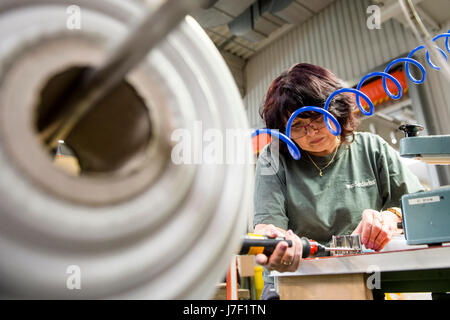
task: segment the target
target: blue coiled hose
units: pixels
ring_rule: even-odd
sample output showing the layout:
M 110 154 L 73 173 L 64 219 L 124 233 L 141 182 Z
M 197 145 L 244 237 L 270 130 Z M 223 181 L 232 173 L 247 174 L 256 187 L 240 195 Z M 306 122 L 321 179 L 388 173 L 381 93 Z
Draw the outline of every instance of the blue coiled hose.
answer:
M 286 132 L 285 134 L 273 129 L 259 129 L 253 132 L 251 136 L 253 137 L 258 135 L 264 133 L 274 136 L 286 143 L 291 156 L 296 160 L 301 159 L 301 152 L 291 138 L 291 128 L 293 120 L 300 114 L 309 111 L 314 111 L 323 114 L 326 126 L 333 135 L 338 136 L 341 132 L 341 127 L 337 119 L 328 111 L 332 100 L 336 96 L 344 92 L 355 93 L 356 103 L 361 113 L 367 116 L 371 116 L 374 112 L 374 106 L 369 97 L 360 90 L 362 86 L 369 78 L 376 77 L 382 77 L 384 90 L 389 97 L 395 100 L 400 99 L 403 94 L 403 90 L 399 81 L 387 72 L 395 65 L 404 62 L 406 74 L 410 81 L 416 84 L 420 84 L 424 82 L 426 78 L 426 73 L 425 69 L 421 63 L 411 57 L 419 50 L 426 49 L 425 45 L 420 45 L 411 51 L 407 57 L 395 59 L 387 65 L 383 72 L 372 72 L 363 77 L 355 89 L 351 88 L 344 88 L 334 91 L 327 99 L 323 108 L 315 106 L 305 106 L 298 109 L 291 115 L 286 126 Z M 447 52 L 450 52 L 450 43 L 449 45 L 450 29 L 447 33 L 439 34 L 432 39 L 433 42 L 441 38 L 445 38 L 445 45 Z M 422 79 L 417 79 L 413 77 L 410 71 L 410 64 L 414 65 L 421 71 Z M 395 95 L 390 92 L 388 88 L 386 79 L 392 80 L 399 92 Z M 433 69 L 440 70 L 440 68 L 432 63 L 428 50 L 426 52 L 426 59 L 428 63 Z M 436 46 L 438 50 L 443 56 L 446 61 L 448 61 L 447 54 L 440 47 Z M 361 103 L 361 97 L 368 103 L 369 111 L 364 108 Z M 335 128 L 330 125 L 330 121 L 334 124 Z

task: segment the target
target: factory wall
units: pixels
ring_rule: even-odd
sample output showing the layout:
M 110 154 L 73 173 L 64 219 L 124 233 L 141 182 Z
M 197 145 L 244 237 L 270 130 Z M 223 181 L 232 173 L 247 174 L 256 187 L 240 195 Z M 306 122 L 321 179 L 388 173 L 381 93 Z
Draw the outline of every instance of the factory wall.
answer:
M 241 95 L 243 98 L 245 95 L 245 74 L 244 72 L 245 60 L 239 57 L 229 53 L 225 51 L 220 52 L 231 72 L 238 88 Z
M 247 63 L 245 71 L 246 83 L 246 94 L 244 98 L 250 126 L 255 129 L 264 126 L 258 112 L 270 83 L 280 73 L 296 63 L 305 62 L 319 65 L 330 69 L 351 86 L 358 82 L 364 75 L 380 65 L 408 52 L 416 46 L 417 42 L 413 35 L 399 23 L 392 19 L 382 24 L 380 29 L 368 29 L 366 21 L 369 16 L 366 12 L 367 8 L 370 4 L 369 0 L 356 1 L 352 0 L 338 0 L 303 24 L 294 28 L 251 58 Z
M 416 116 L 419 122 L 426 125 L 426 134 L 450 134 L 450 127 L 449 123 L 450 119 L 450 92 L 448 84 L 448 81 L 442 72 L 437 71 L 430 67 L 425 58 L 423 54 L 418 61 L 426 67 L 427 77 L 425 82 L 417 87 L 418 97 L 412 101 L 416 111 Z M 450 29 L 450 25 L 442 28 L 442 33 Z

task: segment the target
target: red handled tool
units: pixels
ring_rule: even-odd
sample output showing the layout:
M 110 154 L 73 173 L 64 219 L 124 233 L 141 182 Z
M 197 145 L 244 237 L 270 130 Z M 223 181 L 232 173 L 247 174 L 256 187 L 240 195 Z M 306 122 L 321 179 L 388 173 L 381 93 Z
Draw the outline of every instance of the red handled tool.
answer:
M 353 248 L 337 247 L 331 248 L 333 247 L 327 247 L 321 244 L 314 240 L 311 240 L 305 237 L 301 238 L 303 248 L 302 257 L 303 258 L 312 257 L 316 256 L 319 252 L 328 252 L 332 251 L 339 252 L 358 252 L 361 250 Z
M 284 241 L 288 243 L 288 247 L 292 247 L 292 240 L 287 240 L 283 237 L 271 238 L 265 236 L 254 234 L 248 234 L 244 238 L 239 255 L 256 255 L 262 253 L 266 255 L 266 256 L 270 256 L 279 242 Z M 334 251 L 341 252 L 345 251 L 350 252 L 358 252 L 358 249 L 351 248 L 337 247 L 335 248 L 327 247 L 321 244 L 314 240 L 311 240 L 305 237 L 301 237 L 302 247 L 302 258 L 314 257 L 320 252 L 325 252 Z

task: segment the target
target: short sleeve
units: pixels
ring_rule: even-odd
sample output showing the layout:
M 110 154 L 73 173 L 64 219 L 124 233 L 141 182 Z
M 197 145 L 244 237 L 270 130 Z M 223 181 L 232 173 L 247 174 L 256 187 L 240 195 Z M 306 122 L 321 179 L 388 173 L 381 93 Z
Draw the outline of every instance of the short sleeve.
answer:
M 383 204 L 383 209 L 391 207 L 400 207 L 401 197 L 406 194 L 418 192 L 424 190 L 418 179 L 409 169 L 409 168 L 402 164 L 399 155 L 390 145 L 380 138 L 381 150 L 378 163 L 380 180 L 381 180 L 381 189 Z
M 286 186 L 284 174 L 281 161 L 276 164 L 268 151 L 269 148 L 265 148 L 258 159 L 255 177 L 254 208 L 254 225 L 259 224 L 272 224 L 278 227 L 286 230 L 288 226 L 288 219 L 286 213 Z

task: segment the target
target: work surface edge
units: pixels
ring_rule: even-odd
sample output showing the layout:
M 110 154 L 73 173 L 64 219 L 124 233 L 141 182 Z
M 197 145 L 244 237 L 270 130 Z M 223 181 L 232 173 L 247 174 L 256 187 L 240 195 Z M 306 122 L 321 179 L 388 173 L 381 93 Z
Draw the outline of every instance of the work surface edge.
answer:
M 304 259 L 297 271 L 280 273 L 276 271 L 272 271 L 269 275 L 277 277 L 321 275 L 332 274 L 369 273 L 378 272 L 385 272 L 414 270 L 439 269 L 450 268 L 450 246 L 443 246 L 441 247 L 436 247 L 386 252 L 372 253 L 344 256 L 335 256 Z

